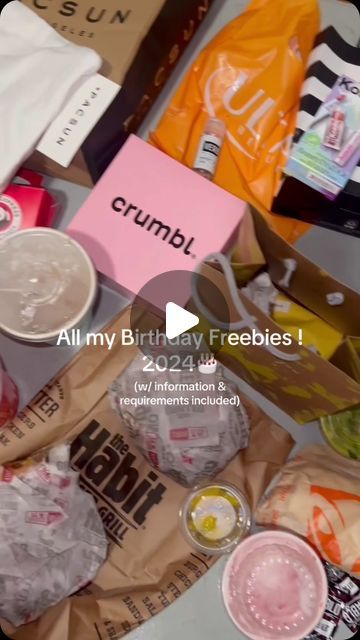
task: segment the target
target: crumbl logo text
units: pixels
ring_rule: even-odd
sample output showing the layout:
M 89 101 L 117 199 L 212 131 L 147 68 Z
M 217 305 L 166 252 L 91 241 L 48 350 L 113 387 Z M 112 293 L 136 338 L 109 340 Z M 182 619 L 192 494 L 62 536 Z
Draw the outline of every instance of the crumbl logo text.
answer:
M 160 504 L 164 498 L 167 488 L 159 481 L 159 477 L 154 471 L 150 471 L 146 476 L 141 477 L 136 465 L 137 457 L 130 452 L 129 447 L 120 433 L 113 434 L 96 420 L 92 420 L 84 430 L 74 441 L 71 448 L 72 467 L 81 472 L 80 486 L 94 497 L 100 515 L 109 538 L 117 545 L 121 547 L 127 533 L 131 530 L 135 531 L 144 526 L 149 514 L 155 506 Z
M 175 249 L 180 250 L 186 255 L 192 258 L 197 258 L 193 251 L 193 245 L 195 241 L 194 237 L 188 237 L 178 228 L 174 229 L 162 221 L 153 217 L 150 213 L 144 212 L 143 209 L 136 204 L 129 202 L 122 196 L 117 196 L 112 202 L 111 206 L 113 210 L 155 236 Z

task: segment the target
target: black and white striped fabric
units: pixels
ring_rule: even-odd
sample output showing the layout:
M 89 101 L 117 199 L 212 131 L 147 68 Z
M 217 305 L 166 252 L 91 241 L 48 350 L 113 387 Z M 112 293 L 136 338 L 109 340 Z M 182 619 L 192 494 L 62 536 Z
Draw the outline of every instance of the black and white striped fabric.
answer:
M 345 41 L 333 27 L 328 27 L 317 36 L 312 53 L 309 58 L 306 77 L 302 87 L 300 107 L 297 119 L 297 127 L 294 142 L 298 142 L 304 132 L 308 130 L 317 111 L 330 92 L 331 89 L 339 76 L 346 75 L 355 81 L 360 83 L 360 48 L 353 47 Z M 344 191 L 348 194 L 360 198 L 360 161 L 350 180 L 347 184 Z

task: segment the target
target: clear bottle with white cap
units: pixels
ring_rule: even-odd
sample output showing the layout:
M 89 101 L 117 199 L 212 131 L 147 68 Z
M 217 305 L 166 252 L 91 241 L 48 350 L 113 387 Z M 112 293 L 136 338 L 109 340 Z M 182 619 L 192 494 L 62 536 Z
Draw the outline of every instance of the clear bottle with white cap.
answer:
M 206 124 L 205 129 L 200 141 L 197 153 L 193 167 L 194 171 L 198 173 L 209 180 L 213 180 L 226 133 L 226 125 L 222 120 L 215 118 L 209 118 Z

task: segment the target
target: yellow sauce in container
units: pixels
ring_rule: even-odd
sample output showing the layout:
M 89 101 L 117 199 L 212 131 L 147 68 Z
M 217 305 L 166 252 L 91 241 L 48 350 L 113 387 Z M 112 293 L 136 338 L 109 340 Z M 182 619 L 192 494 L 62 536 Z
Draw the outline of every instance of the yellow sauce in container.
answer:
M 219 482 L 205 484 L 194 489 L 188 496 L 180 512 L 181 527 L 185 537 L 192 546 L 203 553 L 210 555 L 220 555 L 230 552 L 248 533 L 251 527 L 251 513 L 249 504 L 245 495 L 234 486 L 226 483 Z

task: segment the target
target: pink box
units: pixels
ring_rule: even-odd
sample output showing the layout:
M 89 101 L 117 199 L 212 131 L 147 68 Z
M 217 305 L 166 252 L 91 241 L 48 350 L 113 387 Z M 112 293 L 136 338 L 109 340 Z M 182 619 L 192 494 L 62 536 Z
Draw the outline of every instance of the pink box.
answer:
M 81 243 L 92 258 L 98 271 L 115 281 L 128 291 L 136 295 L 150 279 L 167 271 L 180 270 L 192 271 L 210 252 L 226 250 L 235 239 L 237 230 L 246 206 L 244 202 L 205 179 L 132 134 L 72 221 L 68 229 L 69 234 Z M 186 293 L 182 299 L 177 298 L 176 303 L 181 304 L 186 303 Z

